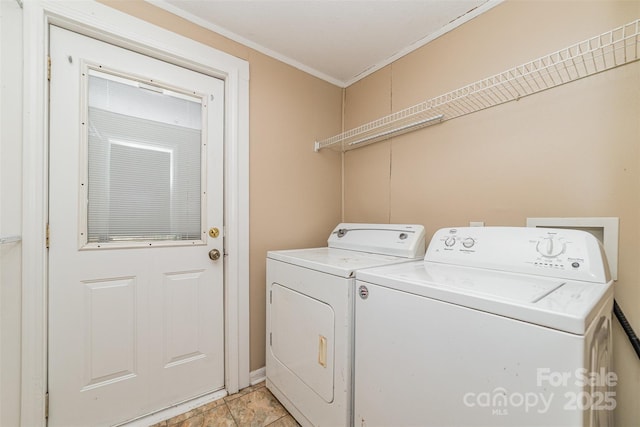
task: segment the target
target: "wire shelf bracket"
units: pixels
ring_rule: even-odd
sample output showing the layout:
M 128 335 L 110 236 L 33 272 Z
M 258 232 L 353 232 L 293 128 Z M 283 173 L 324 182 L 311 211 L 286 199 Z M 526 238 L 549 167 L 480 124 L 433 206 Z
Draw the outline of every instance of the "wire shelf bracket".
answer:
M 326 139 L 314 142 L 315 152 L 325 148 L 347 151 L 435 124 L 479 111 L 508 102 L 615 68 L 638 60 L 638 45 L 640 41 L 640 19 L 568 47 L 455 90 Z

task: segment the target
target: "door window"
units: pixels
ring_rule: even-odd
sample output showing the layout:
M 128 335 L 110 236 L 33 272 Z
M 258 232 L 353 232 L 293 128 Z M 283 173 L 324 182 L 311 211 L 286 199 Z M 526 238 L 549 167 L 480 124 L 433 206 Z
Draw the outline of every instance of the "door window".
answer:
M 206 98 L 195 94 L 188 94 L 133 79 L 88 68 L 85 78 L 88 98 L 87 107 L 87 161 L 86 200 L 86 238 L 82 240 L 92 246 L 108 243 L 200 240 L 203 228 L 203 174 L 202 161 L 205 145 L 203 141 L 203 110 L 206 106 Z

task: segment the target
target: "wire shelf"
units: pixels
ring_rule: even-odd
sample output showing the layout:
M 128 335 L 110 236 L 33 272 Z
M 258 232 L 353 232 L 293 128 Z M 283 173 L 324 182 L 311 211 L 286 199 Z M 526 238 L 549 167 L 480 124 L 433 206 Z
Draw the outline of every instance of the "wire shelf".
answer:
M 537 59 L 447 93 L 329 138 L 314 142 L 314 151 L 329 148 L 345 151 L 388 139 L 418 129 L 508 102 L 630 63 L 638 60 L 638 47 L 640 31 L 640 19 Z

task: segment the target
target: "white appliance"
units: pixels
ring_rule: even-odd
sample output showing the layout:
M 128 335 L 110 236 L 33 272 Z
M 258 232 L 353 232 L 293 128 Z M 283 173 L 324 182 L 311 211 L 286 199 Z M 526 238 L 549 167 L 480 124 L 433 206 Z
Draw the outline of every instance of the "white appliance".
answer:
M 424 227 L 420 225 L 358 224 L 342 223 L 329 234 L 328 247 L 296 250 L 270 251 L 267 256 L 266 371 L 266 386 L 302 426 L 350 426 L 353 420 L 352 403 L 353 314 L 355 275 L 357 269 L 400 263 L 423 258 L 425 251 L 425 238 Z
M 456 426 L 612 426 L 612 410 L 616 404 L 613 388 L 617 380 L 611 369 L 611 318 L 613 290 L 601 245 L 590 233 L 564 229 L 491 227 L 443 228 L 434 235 L 423 261 L 358 271 L 356 275 L 354 410 L 355 426 Z

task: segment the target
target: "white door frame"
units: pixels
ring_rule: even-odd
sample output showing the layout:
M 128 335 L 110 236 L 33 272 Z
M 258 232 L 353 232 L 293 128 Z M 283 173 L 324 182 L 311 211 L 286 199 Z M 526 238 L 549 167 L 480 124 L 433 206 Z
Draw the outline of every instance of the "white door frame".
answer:
M 46 227 L 48 207 L 48 87 L 47 83 L 48 27 L 52 24 L 225 80 L 225 245 L 226 249 L 225 266 L 225 386 L 229 394 L 249 385 L 249 151 L 249 65 L 245 61 L 90 0 L 79 1 L 24 0 L 24 34 L 24 74 L 22 276 L 22 361 L 21 426 L 45 426 L 45 400 L 47 381 L 47 268 Z

